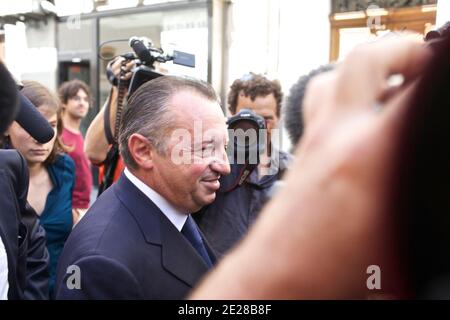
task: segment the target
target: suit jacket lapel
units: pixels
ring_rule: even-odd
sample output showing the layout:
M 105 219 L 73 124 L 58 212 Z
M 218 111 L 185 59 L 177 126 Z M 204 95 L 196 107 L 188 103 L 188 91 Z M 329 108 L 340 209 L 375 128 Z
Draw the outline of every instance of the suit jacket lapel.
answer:
M 203 275 L 207 272 L 209 268 L 208 266 L 188 241 L 162 213 L 161 216 L 161 225 L 162 247 L 162 262 L 165 269 L 190 286 L 194 286 Z
M 188 285 L 192 287 L 209 269 L 207 265 L 190 244 L 154 203 L 123 175 L 114 187 L 115 193 L 137 222 L 147 242 L 153 244 L 161 245 L 162 255 L 162 262 L 163 268 Z M 212 259 L 216 260 L 213 254 Z M 207 250 L 210 251 L 209 245 Z
M 123 205 L 127 208 L 129 213 L 134 217 L 146 241 L 153 244 L 161 244 L 160 220 L 159 215 L 162 214 L 158 207 L 133 184 L 126 177 L 123 173 L 117 183 L 113 185 L 115 195 L 119 198 Z

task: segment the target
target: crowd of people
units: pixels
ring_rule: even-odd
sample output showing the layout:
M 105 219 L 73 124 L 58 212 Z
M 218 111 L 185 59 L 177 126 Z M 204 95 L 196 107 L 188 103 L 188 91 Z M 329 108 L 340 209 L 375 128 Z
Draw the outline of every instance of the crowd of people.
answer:
M 397 35 L 357 47 L 342 63 L 322 66 L 299 78 L 285 99 L 279 81 L 251 72 L 233 81 L 228 94 L 228 109 L 232 117 L 246 108 L 265 124 L 266 146 L 259 153 L 259 164 L 233 188 L 224 191 L 225 179 L 240 180 L 243 172 L 229 158 L 227 147 L 231 143 L 226 114 L 211 84 L 190 77 L 166 75 L 144 83 L 127 101 L 119 112 L 117 82 L 129 83 L 135 63 L 117 57 L 109 66 L 116 78 L 109 97 L 83 137 L 79 126 L 93 103 L 88 85 L 78 79 L 62 83 L 56 94 L 36 81 L 14 82 L 2 64 L 0 75 L 5 86 L 0 108 L 9 110 L 10 116 L 1 119 L 0 186 L 0 299 L 238 299 L 327 298 L 414 297 L 413 281 L 407 276 L 402 241 L 397 234 L 397 219 L 392 200 L 395 163 L 406 116 L 415 105 L 412 100 L 433 53 L 430 46 L 404 35 Z M 92 183 L 91 165 L 108 167 L 116 149 L 112 184 L 91 204 Z M 22 109 L 36 108 L 40 116 L 35 121 L 51 126 L 52 138 L 43 141 L 15 117 L 17 105 Z M 282 115 L 293 146 L 292 155 L 277 148 L 276 135 Z M 383 287 L 374 293 L 367 285 L 367 267 L 375 265 L 382 269 Z M 401 84 L 390 85 L 390 77 L 399 74 L 404 78 Z

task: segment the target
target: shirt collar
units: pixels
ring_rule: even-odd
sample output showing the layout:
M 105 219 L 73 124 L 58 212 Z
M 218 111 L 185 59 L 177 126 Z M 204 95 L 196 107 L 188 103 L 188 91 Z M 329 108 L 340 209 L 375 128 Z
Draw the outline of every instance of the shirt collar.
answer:
M 154 190 L 134 175 L 125 167 L 124 174 L 129 180 L 134 185 L 150 199 L 163 213 L 180 232 L 188 218 L 188 214 L 181 211 L 176 208 L 171 204 L 164 198 Z

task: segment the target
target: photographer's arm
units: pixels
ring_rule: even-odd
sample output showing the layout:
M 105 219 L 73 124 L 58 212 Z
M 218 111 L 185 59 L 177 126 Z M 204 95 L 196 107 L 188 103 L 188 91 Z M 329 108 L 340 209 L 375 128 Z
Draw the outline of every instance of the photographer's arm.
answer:
M 101 165 L 106 158 L 110 145 L 108 142 L 105 134 L 104 117 L 105 109 L 109 102 L 110 106 L 110 114 L 109 119 L 110 123 L 111 133 L 114 138 L 114 132 L 116 117 L 116 113 L 118 93 L 117 87 L 113 87 L 107 100 L 102 108 L 91 123 L 87 131 L 85 139 L 85 151 L 90 161 L 95 165 Z M 112 62 L 111 68 L 116 77 L 120 74 L 121 64 L 125 59 L 123 57 L 119 57 Z M 132 73 L 130 70 L 135 66 L 135 61 L 130 61 L 124 66 L 125 76 L 121 79 L 126 80 L 131 79 Z
M 110 95 L 104 105 L 100 111 L 93 120 L 90 125 L 87 131 L 85 139 L 85 151 L 88 157 L 92 164 L 97 165 L 101 165 L 106 158 L 110 145 L 107 140 L 105 133 L 104 120 L 104 115 L 106 107 L 110 102 L 110 128 L 112 128 L 112 132 L 115 125 L 116 112 L 117 100 L 117 88 L 113 87 Z M 111 133 L 114 135 L 114 132 Z

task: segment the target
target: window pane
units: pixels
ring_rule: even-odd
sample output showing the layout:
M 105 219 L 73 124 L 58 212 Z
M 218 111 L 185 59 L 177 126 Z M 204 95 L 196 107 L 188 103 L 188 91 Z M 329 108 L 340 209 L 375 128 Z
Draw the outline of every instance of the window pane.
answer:
M 67 21 L 59 22 L 58 25 L 58 30 L 57 34 L 58 40 L 59 51 L 65 52 L 68 51 L 84 51 L 91 52 L 92 48 L 93 34 L 93 19 L 79 19 L 75 17 L 72 19 L 68 19 Z

